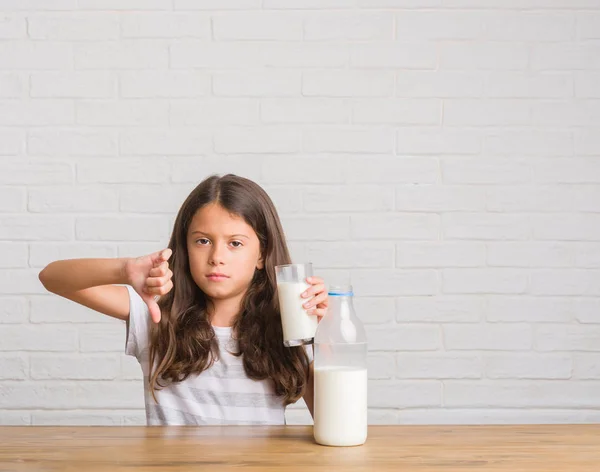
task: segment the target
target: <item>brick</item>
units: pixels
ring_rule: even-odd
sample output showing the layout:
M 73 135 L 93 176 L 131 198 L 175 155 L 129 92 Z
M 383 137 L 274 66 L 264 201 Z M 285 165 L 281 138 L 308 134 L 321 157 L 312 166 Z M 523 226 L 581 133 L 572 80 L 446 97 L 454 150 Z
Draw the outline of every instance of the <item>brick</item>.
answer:
M 522 44 L 515 42 L 485 41 L 477 42 L 448 42 L 441 45 L 439 67 L 440 69 L 469 71 L 474 70 L 523 70 L 527 68 L 528 64 L 528 49 Z
M 192 189 L 188 186 L 174 185 L 169 186 L 157 185 L 130 185 L 121 189 L 119 193 L 120 210 L 124 212 L 137 213 L 167 213 L 172 214 L 179 208 Z
M 563 355 L 515 354 L 503 354 L 491 355 L 485 355 L 485 369 L 486 377 L 492 379 L 567 379 L 571 378 L 573 363 L 571 356 Z
M 26 137 L 24 130 L 14 129 L 2 129 L 0 132 L 0 155 L 17 155 L 22 154 L 25 149 Z
M 549 101 L 538 103 L 533 103 L 532 108 L 532 124 L 542 126 L 563 126 L 567 127 L 580 126 L 600 125 L 600 100 L 585 100 L 581 101 L 568 102 L 560 101 Z
M 142 12 L 137 11 L 125 13 L 121 17 L 121 33 L 123 38 L 173 38 L 177 39 L 192 38 L 210 40 L 211 36 L 211 25 L 210 18 L 207 14 L 201 13 L 199 14 L 187 12 L 183 13 L 177 12 Z
M 485 246 L 483 243 L 465 242 L 435 241 L 437 242 L 402 242 L 396 244 L 396 267 L 400 268 L 423 267 L 439 268 L 448 267 L 475 267 L 484 266 L 486 257 L 485 250 Z
M 352 123 L 381 124 L 412 125 L 437 125 L 441 124 L 442 114 L 442 105 L 441 100 L 431 99 L 388 99 L 382 100 L 371 99 L 367 100 L 360 100 L 354 101 L 352 112 Z
M 396 76 L 396 96 L 403 97 L 411 97 L 428 98 L 432 97 L 447 98 L 469 98 L 482 96 L 484 88 L 484 74 L 480 72 L 442 71 L 438 70 L 434 71 L 424 71 L 404 70 Z
M 390 323 L 394 318 L 394 299 L 390 297 L 366 297 L 358 295 L 354 297 L 354 305 L 357 315 L 364 324 L 381 324 Z
M 571 184 L 600 183 L 600 163 L 598 159 L 592 158 L 578 158 L 571 159 L 552 159 L 552 166 L 539 164 L 534 166 L 534 179 L 540 183 L 549 184 Z
M 22 41 L 5 41 L 0 44 L 0 69 L 35 70 L 53 70 L 72 69 L 74 61 L 72 46 L 66 42 Z
M 574 15 L 570 12 L 565 11 L 559 12 L 516 11 L 518 12 L 496 12 L 486 17 L 486 37 L 491 40 L 522 41 L 532 41 L 539 43 L 546 41 L 566 41 L 574 39 L 575 21 Z
M 531 326 L 527 324 L 521 324 L 513 323 L 511 324 L 497 324 L 475 325 L 468 324 L 458 325 L 447 325 L 443 326 L 444 347 L 448 350 L 513 351 L 531 350 L 533 339 L 533 335 Z
M 425 323 L 469 323 L 478 322 L 484 312 L 484 298 L 475 296 L 466 296 L 436 295 L 427 297 L 402 297 L 396 298 L 396 320 L 402 323 L 410 322 Z
M 586 40 L 595 39 L 600 39 L 600 34 L 598 31 L 600 28 L 600 12 L 593 12 L 587 11 L 585 12 L 576 12 L 577 38 Z
M 584 295 L 593 296 L 600 295 L 600 270 L 566 269 L 541 269 L 532 271 L 531 276 L 531 293 L 539 295 Z
M 49 100 L 31 100 L 27 101 L 13 100 L 4 100 L 0 101 L 0 126 L 4 125 L 15 126 L 37 126 L 68 125 L 74 123 L 75 113 L 74 104 L 68 101 L 60 100 Z
M 145 128 L 141 130 L 133 129 L 125 130 L 120 133 L 119 144 L 119 148 L 121 153 L 132 156 L 141 155 L 171 156 L 176 155 L 201 155 L 212 151 L 212 136 L 210 132 L 189 128 L 168 128 L 164 129 L 160 128 Z
M 438 292 L 439 282 L 439 278 L 437 272 L 433 270 L 405 270 L 383 269 L 356 269 L 352 271 L 352 284 L 356 293 L 368 296 L 389 296 L 412 295 L 431 295 Z
M 599 402 L 600 382 L 579 382 L 571 380 L 542 380 L 538 381 L 492 381 L 488 382 L 474 381 L 449 381 L 444 383 L 444 405 L 448 407 L 475 407 L 484 408 L 497 407 L 520 408 L 561 408 L 597 408 Z
M 110 98 L 116 96 L 116 76 L 107 71 L 61 71 L 59 72 L 36 72 L 32 74 L 30 78 L 31 84 L 31 96 L 45 98 Z
M 319 184 L 323 183 L 340 184 L 344 181 L 344 177 L 343 170 L 345 166 L 342 157 L 323 155 L 295 155 L 291 156 L 270 156 L 265 158 L 262 162 L 262 173 L 265 181 L 269 183 L 284 184 L 303 184 L 310 180 L 312 183 Z M 288 172 L 292 165 L 295 169 L 294 172 Z M 315 173 L 315 168 L 319 168 L 319 172 Z
M 365 68 L 369 69 L 380 68 L 384 68 L 416 70 L 431 70 L 436 69 L 437 61 L 437 52 L 434 42 L 414 42 L 406 43 L 378 42 L 361 43 L 350 45 L 350 65 L 354 68 Z
M 549 131 L 537 129 L 515 130 L 494 129 L 493 131 L 489 131 L 484 137 L 484 150 L 486 154 L 493 155 L 504 155 L 509 156 L 520 155 L 524 156 L 526 155 L 547 157 L 548 156 L 557 157 L 572 156 L 574 147 L 574 139 L 572 131 L 553 130 Z
M 36 129 L 28 131 L 27 142 L 28 153 L 38 156 L 116 156 L 118 148 L 117 137 L 115 131 L 94 131 L 78 129 L 52 129 Z
M 81 183 L 161 183 L 168 181 L 168 173 L 169 167 L 167 162 L 163 159 L 152 159 L 146 158 L 142 160 L 134 159 L 102 159 L 101 161 L 87 162 L 77 164 L 77 180 Z M 115 172 L 115 168 L 119 168 L 119 172 Z
M 254 59 L 253 65 L 260 64 L 264 67 L 289 68 L 312 68 L 331 69 L 345 67 L 349 64 L 349 57 L 348 46 L 344 44 L 338 44 L 330 42 L 266 42 L 259 47 L 258 59 Z M 251 53 L 257 53 L 253 49 Z
M 405 424 L 428 425 L 432 424 L 445 425 L 467 424 L 478 425 L 489 425 L 496 424 L 500 425 L 511 424 L 548 424 L 597 422 L 598 415 L 595 410 L 567 409 L 550 409 L 546 408 L 540 409 L 508 408 L 468 408 L 434 409 L 417 409 L 403 410 L 399 415 L 398 424 Z
M 393 153 L 394 147 L 394 132 L 390 129 L 384 129 L 376 127 L 368 128 L 348 126 L 343 128 L 337 127 L 332 129 L 318 128 L 313 128 L 304 130 L 303 137 L 303 148 L 305 152 L 312 153 L 370 153 L 389 154 Z
M 212 16 L 212 25 L 214 37 L 217 41 L 229 40 L 244 41 L 262 40 L 263 41 L 288 41 L 301 40 L 303 36 L 303 17 L 294 13 L 290 14 L 279 12 L 272 12 L 262 11 L 260 12 L 248 12 L 222 13 Z
M 409 11 L 400 12 L 396 14 L 396 39 L 406 42 L 424 40 L 428 41 L 443 40 L 455 40 L 482 39 L 489 16 L 479 11 Z
M 351 108 L 349 104 L 344 101 L 339 99 L 322 98 L 282 98 L 274 99 L 266 98 L 260 101 L 260 111 L 261 121 L 265 123 L 325 123 L 329 124 L 342 123 L 348 123 L 351 115 Z
M 409 324 L 411 325 L 401 325 L 381 327 L 374 325 L 370 325 L 366 327 L 371 352 L 372 351 L 431 351 L 438 350 L 441 346 L 441 332 L 438 326 L 422 324 L 424 325 Z
M 530 224 L 528 216 L 505 214 L 480 213 L 449 213 L 442 216 L 443 233 L 444 239 L 456 239 L 503 240 L 524 240 L 529 238 L 530 232 Z
M 593 128 L 586 130 L 575 130 L 575 153 L 584 156 L 596 156 L 600 155 L 600 134 Z
M 199 97 L 205 96 L 210 93 L 210 76 L 207 72 L 187 71 L 122 71 L 120 74 L 120 93 L 121 97 L 130 98 L 166 98 Z M 174 105 L 181 102 L 174 101 Z M 207 111 L 199 110 L 205 113 Z
M 143 241 L 159 241 L 164 235 L 166 227 L 162 218 L 152 217 L 148 216 L 140 217 L 127 216 L 129 217 L 78 217 L 75 226 L 77 239 L 85 241 L 113 241 L 117 240 L 128 241 L 136 240 Z
M 301 130 L 285 127 L 271 126 L 273 127 L 262 126 L 260 127 L 228 128 L 227 130 L 217 131 L 214 137 L 214 145 L 216 153 L 295 153 L 300 151 L 302 138 L 301 134 Z
M 118 210 L 118 194 L 114 189 L 106 188 L 88 187 L 65 187 L 61 188 L 49 187 L 42 188 L 38 187 L 29 190 L 28 211 L 36 213 L 65 212 L 110 212 Z
M 0 242 L 0 268 L 27 268 L 28 250 L 27 243 L 22 242 Z M 392 248 L 392 255 L 393 253 L 393 246 Z
M 0 211 L 4 213 L 12 213 L 21 212 L 26 209 L 26 189 L 15 187 L 8 187 L 6 188 L 0 188 Z
M 307 71 L 303 73 L 302 86 L 302 94 L 306 96 L 337 97 L 389 97 L 393 95 L 394 89 L 394 77 L 393 73 L 387 71 L 337 70 L 335 71 Z
M 350 231 L 350 218 L 345 216 L 335 216 L 325 219 L 317 216 L 305 217 L 295 216 L 293 217 L 282 217 L 281 219 L 286 238 L 291 241 L 301 241 L 305 240 L 316 241 L 325 241 L 348 240 Z
M 125 413 L 121 411 L 85 410 L 76 410 L 56 411 L 40 410 L 32 412 L 31 417 L 31 424 L 36 425 L 69 426 L 116 426 L 121 425 L 122 417 Z
M 22 215 L 17 216 L 4 216 L 0 217 L 0 240 L 12 240 L 31 241 L 48 240 L 60 241 L 71 240 L 73 235 L 73 221 L 71 217 L 58 216 Z
M 0 380 L 23 380 L 28 378 L 29 370 L 29 366 L 26 358 L 21 355 L 7 354 L 9 355 L 3 354 L 0 357 Z
M 139 362 L 134 357 L 130 356 L 120 356 L 120 363 L 121 369 L 119 374 L 119 378 L 126 380 L 134 380 L 143 381 L 143 373 Z
M 468 294 L 473 293 L 503 294 L 522 293 L 526 291 L 528 287 L 528 275 L 526 271 L 515 269 L 487 269 L 444 269 L 442 275 L 442 288 L 444 293 Z
M 118 375 L 120 371 L 120 367 L 119 358 L 115 355 L 91 355 L 87 354 L 69 355 L 45 355 L 32 355 L 30 360 L 31 364 L 31 378 L 38 380 L 104 380 L 115 379 Z
M 353 12 L 349 13 L 336 11 L 337 12 L 326 12 L 316 15 L 308 14 L 304 23 L 304 40 L 316 40 L 357 41 L 377 41 L 392 40 L 394 33 L 394 16 L 389 12 L 384 11 L 380 12 L 363 12 L 357 13 Z
M 77 330 L 73 327 L 62 325 L 45 326 L 41 325 L 36 326 L 30 325 L 5 325 L 3 328 L 3 341 L 0 345 L 0 350 L 5 351 L 71 351 L 77 349 Z
M 159 241 L 154 243 L 146 242 L 139 243 L 137 242 L 131 242 L 121 243 L 117 245 L 118 257 L 138 257 L 142 255 L 150 254 L 162 249 L 167 246 L 168 242 Z
M 290 9 L 302 9 L 313 10 L 336 8 L 352 8 L 356 6 L 356 0 L 292 0 L 294 1 L 286 0 L 263 0 L 262 5 L 263 9 L 275 9 L 279 10 Z
M 9 296 L 0 296 L 0 324 L 15 324 L 24 323 L 28 320 L 29 314 L 29 305 L 27 300 L 25 297 Z
M 84 243 L 75 243 L 73 241 L 66 243 L 53 243 L 39 242 L 29 243 L 29 266 L 41 268 L 55 260 L 64 259 L 87 258 L 99 258 L 116 257 L 117 253 L 115 248 L 110 244 L 102 243 L 98 244 L 94 243 L 90 244 Z
M 114 319 L 72 301 L 68 299 L 51 294 L 52 295 L 41 295 L 30 297 L 31 303 L 31 323 L 43 323 L 45 327 L 49 324 L 59 324 L 58 329 L 66 324 L 70 325 L 74 323 L 115 323 Z M 96 254 L 91 253 L 88 257 L 94 257 Z M 76 325 L 68 329 L 77 329 Z M 74 351 L 79 347 L 77 342 Z
M 395 363 L 394 358 L 391 354 L 375 353 L 370 353 L 368 356 L 367 362 L 368 378 L 375 380 L 390 379 L 394 377 L 395 369 Z
M 159 40 L 128 40 L 122 39 L 118 41 L 112 41 L 81 43 L 75 43 L 74 48 L 75 65 L 77 69 L 87 70 L 94 69 L 167 69 L 169 64 L 169 53 L 168 44 Z
M 9 410 L 2 410 L 2 419 L 3 425 L 12 426 L 22 426 L 31 424 L 31 414 L 28 412 Z
M 164 10 L 172 10 L 172 2 L 169 0 L 78 0 L 78 5 L 80 9 L 85 10 Z
M 578 240 L 587 241 L 596 241 L 600 240 L 600 215 L 590 214 L 554 214 L 552 215 L 539 215 L 532 218 L 533 238 L 540 240 L 555 240 L 574 241 Z M 560 224 L 556 223 L 560 220 Z
M 570 299 L 566 298 L 552 297 L 533 297 L 524 295 L 516 297 L 512 296 L 495 296 L 487 297 L 486 308 L 486 320 L 493 322 L 515 322 L 548 323 L 570 322 L 573 318 L 573 307 Z
M 27 37 L 27 19 L 21 15 L 4 13 L 2 20 L 0 20 L 0 39 L 21 39 Z
M 96 126 L 141 126 L 168 125 L 168 103 L 165 101 L 137 100 L 105 101 L 96 100 L 94 101 L 79 101 L 77 104 L 77 124 Z
M 600 327 L 594 326 L 585 326 L 562 324 L 556 324 L 554 325 L 543 325 L 536 327 L 535 334 L 535 349 L 539 351 L 600 351 Z
M 596 242 L 589 243 L 580 243 L 575 245 L 574 250 L 575 264 L 577 267 L 588 268 L 600 268 L 600 243 Z
M 252 160 L 245 156 L 232 156 L 223 155 L 219 156 L 209 156 L 202 158 L 191 158 L 171 159 L 171 180 L 175 183 L 192 183 L 196 185 L 202 180 L 212 174 L 224 174 L 232 172 L 238 175 L 254 180 L 259 180 L 261 177 L 261 167 L 262 163 L 259 157 L 252 156 Z
M 205 100 L 175 100 L 171 101 L 169 110 L 170 122 L 172 126 L 193 126 L 202 125 L 206 126 L 225 125 L 255 125 L 259 124 L 259 101 L 255 98 L 222 98 L 214 99 L 210 98 Z
M 573 357 L 573 378 L 583 380 L 596 380 L 600 379 L 600 354 L 575 354 Z
M 39 280 L 37 271 L 18 268 L 20 269 L 0 269 L 0 294 L 36 294 L 42 293 L 46 292 Z
M 438 239 L 440 228 L 440 223 L 439 216 L 432 214 L 398 214 L 394 215 L 359 215 L 351 217 L 351 233 L 353 239 L 381 239 L 434 240 Z
M 257 9 L 261 7 L 261 0 L 174 0 L 174 8 L 177 10 L 220 10 Z
M 189 69 L 193 68 L 212 69 L 241 69 L 257 67 L 263 64 L 263 58 L 260 47 L 257 43 L 248 42 L 240 44 L 232 44 L 224 43 L 186 40 L 175 42 L 169 46 L 169 65 L 171 69 Z
M 600 69 L 600 46 L 593 43 L 567 42 L 557 42 L 555 43 L 539 43 L 533 44 L 531 55 L 531 69 L 536 70 L 595 70 Z
M 516 213 L 531 212 L 552 213 L 573 211 L 575 208 L 575 202 L 577 190 L 571 187 L 563 186 L 558 187 L 554 186 L 546 185 L 544 186 L 499 186 L 495 188 L 489 188 L 487 191 L 487 209 L 494 212 L 507 212 Z
M 430 407 L 440 407 L 442 399 L 442 386 L 440 382 L 424 380 L 414 381 L 393 381 L 382 380 L 369 382 L 368 401 L 370 406 L 375 406 L 381 408 L 399 408 Z
M 575 96 L 578 98 L 600 98 L 600 88 L 596 86 L 600 80 L 600 72 L 590 71 L 585 70 L 573 73 L 574 81 Z
M 574 259 L 574 252 L 572 247 L 564 243 L 542 242 L 494 242 L 487 244 L 487 262 L 489 266 L 508 267 L 569 267 L 573 265 Z
M 3 159 L 0 163 L 0 184 L 8 184 L 12 185 L 21 184 L 36 184 L 51 185 L 70 184 L 73 180 L 73 168 L 67 163 L 31 162 L 20 160 L 13 160 Z
M 124 324 L 119 320 L 113 319 L 111 323 L 97 324 L 99 325 L 87 324 L 79 326 L 79 346 L 80 352 L 116 352 L 120 353 L 124 350 L 125 328 Z
M 0 97 L 5 98 L 19 98 L 24 96 L 28 88 L 27 80 L 27 76 L 21 73 L 11 72 L 2 72 L 0 75 Z
M 51 408 L 57 410 L 91 408 L 97 409 L 134 408 L 143 405 L 143 385 L 137 381 L 82 381 L 77 382 L 69 381 L 47 381 L 43 382 L 35 381 L 22 381 L 6 382 L 0 385 L 0 394 L 12 408 L 37 409 L 47 409 Z
M 323 188 L 319 187 L 308 188 L 303 191 L 304 209 L 310 212 L 358 212 L 389 211 L 393 209 L 394 205 L 394 195 L 393 188 L 387 187 L 378 187 L 363 185 L 348 185 L 344 186 Z
M 481 378 L 483 371 L 483 363 L 480 356 L 471 354 L 441 353 L 422 353 L 414 354 L 396 354 L 396 377 L 403 379 L 464 379 Z
M 488 158 L 484 159 L 480 158 L 469 158 L 465 159 L 459 158 L 454 159 L 450 158 L 441 160 L 442 177 L 443 183 L 456 184 L 487 184 L 491 185 L 498 184 L 518 184 L 529 183 L 531 180 L 531 165 L 527 160 L 515 158 L 506 158 L 498 159 Z
M 54 0 L 51 2 L 44 0 L 2 0 L 0 6 L 5 10 L 15 11 L 26 10 L 56 11 L 65 10 L 74 10 L 77 6 L 77 0 Z
M 35 40 L 53 41 L 96 41 L 115 40 L 119 38 L 119 19 L 114 13 L 96 13 L 92 14 L 80 13 L 58 14 L 35 14 L 28 16 L 27 20 L 28 24 L 28 33 L 29 37 Z
M 330 268 L 393 268 L 394 248 L 392 243 L 374 243 L 336 242 L 334 243 L 325 242 L 321 243 L 309 243 L 306 250 L 307 258 L 315 263 Z
M 478 154 L 481 149 L 481 139 L 477 132 L 460 130 L 461 129 L 435 128 L 431 129 L 427 128 L 400 128 L 397 133 L 397 154 L 412 155 L 431 154 L 436 156 L 442 154 Z
M 443 124 L 453 126 L 507 126 L 524 125 L 531 122 L 531 106 L 527 101 L 506 99 L 498 100 L 448 99 L 444 101 L 444 107 Z
M 485 210 L 486 206 L 486 196 L 485 189 L 476 187 L 461 186 L 419 185 L 404 186 L 397 186 L 395 190 L 397 211 L 441 212 L 448 211 L 478 211 Z
M 492 98 L 523 98 L 527 99 L 540 98 L 570 98 L 573 94 L 573 80 L 571 74 L 560 73 L 538 72 L 533 73 L 529 72 L 519 72 L 513 71 L 503 72 L 499 71 L 488 76 L 485 89 L 485 95 Z
M 343 157 L 345 177 L 349 183 L 375 183 L 379 184 L 388 183 L 420 184 L 437 182 L 438 177 L 438 165 L 436 159 L 425 157 L 412 158 L 406 157 L 370 156 L 368 157 L 349 155 Z M 397 196 L 396 210 L 402 209 Z M 415 208 L 411 207 L 411 211 L 419 211 Z M 395 195 L 398 195 L 398 188 Z
M 244 70 L 243 72 L 235 71 L 215 72 L 212 77 L 212 89 L 215 96 L 245 97 L 279 97 L 300 96 L 302 88 L 302 76 L 300 72 L 292 70 L 279 70 L 275 71 L 253 70 Z

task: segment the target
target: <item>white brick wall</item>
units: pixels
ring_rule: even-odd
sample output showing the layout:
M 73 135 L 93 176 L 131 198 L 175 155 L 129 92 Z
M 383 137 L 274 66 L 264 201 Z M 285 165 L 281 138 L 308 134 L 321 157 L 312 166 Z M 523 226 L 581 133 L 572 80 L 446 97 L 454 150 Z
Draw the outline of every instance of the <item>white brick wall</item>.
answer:
M 178 205 L 197 182 L 212 173 L 233 172 L 259 181 L 276 201 L 295 260 L 311 260 L 328 282 L 351 280 L 356 290 L 356 308 L 369 334 L 370 422 L 376 423 L 600 422 L 600 0 L 0 0 L 0 424 L 144 424 L 141 374 L 135 360 L 123 355 L 125 325 L 45 292 L 36 276 L 44 265 L 59 258 L 134 256 L 165 246 Z M 310 421 L 307 411 L 298 405 L 287 411 L 291 423 Z

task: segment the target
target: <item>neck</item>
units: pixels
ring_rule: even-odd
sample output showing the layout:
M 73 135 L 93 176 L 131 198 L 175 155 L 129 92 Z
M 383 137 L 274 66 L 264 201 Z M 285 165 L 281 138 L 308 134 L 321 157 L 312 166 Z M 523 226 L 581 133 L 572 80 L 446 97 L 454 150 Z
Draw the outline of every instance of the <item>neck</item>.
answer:
M 244 293 L 235 297 L 224 299 L 210 299 L 208 305 L 208 314 L 211 325 L 219 327 L 231 327 L 233 324 L 240 311 L 241 303 Z

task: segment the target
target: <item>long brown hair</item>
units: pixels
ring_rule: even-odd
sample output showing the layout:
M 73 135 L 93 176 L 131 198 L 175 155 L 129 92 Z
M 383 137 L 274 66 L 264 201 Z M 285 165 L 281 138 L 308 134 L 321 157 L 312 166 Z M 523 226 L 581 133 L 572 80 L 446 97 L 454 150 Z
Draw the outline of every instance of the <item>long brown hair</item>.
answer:
M 231 213 L 240 216 L 253 228 L 259 239 L 264 268 L 256 271 L 242 302 L 240 312 L 233 323 L 233 334 L 238 340 L 239 350 L 235 355 L 242 356 L 246 375 L 253 380 L 270 379 L 274 384 L 276 394 L 282 396 L 285 405 L 296 402 L 304 393 L 307 381 L 308 357 L 303 347 L 285 347 L 276 290 L 275 265 L 292 263 L 282 227 L 275 206 L 265 191 L 253 181 L 231 174 L 222 177 L 212 175 L 200 183 L 185 200 L 177 215 L 168 247 L 173 251 L 168 263 L 173 273 L 173 289 L 157 301 L 162 313 L 160 324 L 152 324 L 150 332 L 150 369 L 157 360 L 156 370 L 149 375 L 150 389 L 156 402 L 155 391 L 168 383 L 181 381 L 210 367 L 218 357 L 218 342 L 207 314 L 207 297 L 192 279 L 188 258 L 187 235 L 191 220 L 198 210 L 208 204 L 217 203 Z

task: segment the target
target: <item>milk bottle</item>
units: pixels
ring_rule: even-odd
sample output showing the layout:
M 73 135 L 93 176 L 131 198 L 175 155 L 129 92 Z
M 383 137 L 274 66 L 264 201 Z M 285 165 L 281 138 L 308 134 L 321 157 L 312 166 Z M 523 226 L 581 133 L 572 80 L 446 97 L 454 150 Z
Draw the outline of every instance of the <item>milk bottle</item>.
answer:
M 330 446 L 354 446 L 364 444 L 367 436 L 367 339 L 364 327 L 354 311 L 352 300 L 353 293 L 351 285 L 331 287 L 329 291 L 329 306 L 327 314 L 318 325 L 314 341 L 314 437 L 317 443 Z

